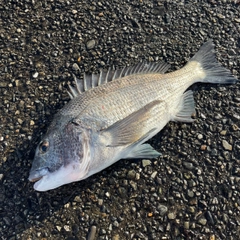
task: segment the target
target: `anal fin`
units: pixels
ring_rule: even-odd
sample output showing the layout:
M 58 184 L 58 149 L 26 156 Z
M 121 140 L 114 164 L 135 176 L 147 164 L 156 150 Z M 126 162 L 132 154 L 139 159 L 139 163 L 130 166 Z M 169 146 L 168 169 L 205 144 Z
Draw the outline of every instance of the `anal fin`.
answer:
M 174 115 L 172 120 L 175 121 L 188 122 L 192 122 L 195 120 L 191 118 L 191 115 L 194 113 L 195 109 L 195 105 L 194 101 L 193 92 L 190 90 L 186 92 L 182 95 L 180 102 L 178 106 L 178 111 L 176 115 L 175 116 Z

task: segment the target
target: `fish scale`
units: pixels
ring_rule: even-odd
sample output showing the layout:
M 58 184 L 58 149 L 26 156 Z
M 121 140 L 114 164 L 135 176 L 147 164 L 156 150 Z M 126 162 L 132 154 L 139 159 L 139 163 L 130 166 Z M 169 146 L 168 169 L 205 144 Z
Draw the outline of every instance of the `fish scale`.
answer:
M 96 118 L 100 116 L 108 119 L 112 119 L 111 123 L 119 120 L 125 117 L 134 111 L 135 111 L 157 98 L 162 93 L 157 92 L 155 87 L 158 80 L 161 75 L 159 74 L 156 81 L 151 83 L 151 85 L 145 84 L 130 85 L 127 90 L 126 88 L 122 89 L 118 89 L 115 91 L 109 88 L 109 94 L 103 95 L 97 95 L 97 101 L 93 98 L 91 102 L 88 101 L 88 106 L 81 113 L 81 115 L 86 115 L 90 117 Z M 77 99 L 76 108 L 78 104 L 85 102 L 81 98 Z M 105 106 L 104 109 L 105 116 L 102 116 L 102 106 Z M 140 76 L 136 80 L 142 77 Z M 160 85 L 158 89 L 161 89 Z M 135 80 L 134 78 L 130 80 Z
M 163 63 L 140 63 L 133 66 L 115 70 L 101 71 L 99 75 L 85 75 L 81 81 L 74 76 L 76 87 L 70 86 L 69 94 L 71 101 L 62 108 L 55 116 L 46 134 L 37 147 L 29 178 L 30 182 L 35 180 L 34 189 L 38 191 L 45 191 L 56 188 L 62 185 L 85 179 L 123 158 L 157 158 L 160 154 L 145 142 L 156 134 L 170 121 L 192 122 L 191 114 L 195 111 L 193 92 L 187 88 L 197 82 L 223 84 L 235 83 L 237 79 L 226 69 L 219 64 L 215 57 L 213 42 L 209 39 L 182 69 L 165 74 L 170 65 Z
M 168 79 L 168 74 L 164 75 L 160 74 L 149 74 L 145 79 L 142 75 L 136 76 L 131 76 L 131 80 L 133 84 L 128 86 L 128 89 L 124 88 L 120 89 L 116 89 L 115 91 L 109 90 L 108 94 L 98 97 L 98 102 L 93 98 L 91 102 L 88 102 L 88 106 L 81 112 L 80 116 L 87 116 L 94 119 L 97 118 L 108 119 L 108 124 L 110 125 L 116 121 L 123 119 L 131 113 L 138 110 L 147 104 L 151 102 L 156 99 L 162 100 L 169 99 L 169 102 L 176 102 L 176 98 L 178 98 L 178 95 L 174 94 L 174 87 L 176 83 L 172 83 L 171 92 L 167 91 L 166 87 Z M 183 93 L 185 89 L 178 87 L 175 91 Z M 84 104 L 81 98 L 77 101 Z M 103 112 L 102 106 L 104 106 L 104 110 Z M 145 80 L 142 85 L 142 80 Z M 163 81 L 158 81 L 161 79 Z M 113 84 L 116 82 L 112 82 Z

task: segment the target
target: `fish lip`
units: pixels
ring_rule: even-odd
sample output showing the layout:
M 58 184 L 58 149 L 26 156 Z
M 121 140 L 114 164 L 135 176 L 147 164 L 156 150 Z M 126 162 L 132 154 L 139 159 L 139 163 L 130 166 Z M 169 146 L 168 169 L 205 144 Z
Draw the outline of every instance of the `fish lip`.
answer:
M 36 182 L 42 179 L 44 176 L 38 176 L 40 177 L 30 178 L 29 176 L 29 181 L 32 182 Z
M 42 169 L 32 170 L 30 173 L 28 180 L 31 182 L 36 182 L 40 181 L 43 177 L 47 175 L 49 171 L 48 168 L 40 168 Z
M 30 174 L 30 175 L 28 179 L 29 181 L 34 183 L 33 188 L 38 191 L 38 186 L 41 185 L 42 181 L 44 181 L 44 179 L 49 175 L 47 174 L 40 174 L 40 173 L 35 171 L 34 173 Z

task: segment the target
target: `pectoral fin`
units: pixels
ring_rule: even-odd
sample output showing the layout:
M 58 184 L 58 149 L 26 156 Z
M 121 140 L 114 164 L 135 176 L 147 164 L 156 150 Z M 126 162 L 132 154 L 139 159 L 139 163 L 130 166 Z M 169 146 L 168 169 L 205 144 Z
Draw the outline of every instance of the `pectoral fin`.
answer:
M 162 154 L 160 153 L 154 149 L 151 145 L 147 144 L 140 144 L 142 145 L 131 146 L 129 147 L 133 149 L 132 150 L 126 158 L 156 158 Z
M 162 101 L 158 100 L 152 102 L 135 112 L 131 114 L 127 117 L 115 123 L 108 128 L 103 130 L 102 130 L 101 134 L 105 136 L 105 138 L 109 140 L 107 146 L 115 147 L 120 146 L 131 144 L 138 141 L 143 137 L 142 134 L 142 129 L 147 119 L 151 116 L 150 112 L 158 105 L 162 103 Z M 146 140 L 150 138 L 149 137 L 145 136 Z M 153 131 L 150 131 L 149 134 L 150 134 Z

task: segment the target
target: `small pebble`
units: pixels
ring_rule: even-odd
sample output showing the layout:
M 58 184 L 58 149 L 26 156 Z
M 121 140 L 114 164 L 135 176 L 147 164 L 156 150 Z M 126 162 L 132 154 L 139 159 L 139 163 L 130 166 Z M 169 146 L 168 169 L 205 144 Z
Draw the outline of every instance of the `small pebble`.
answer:
M 37 78 L 39 74 L 40 73 L 36 72 L 32 75 L 33 78 Z
M 190 207 L 189 205 L 188 210 L 190 213 L 195 213 L 195 207 L 191 206 Z
M 103 205 L 103 199 L 98 199 L 98 205 L 101 206 Z
M 151 178 L 155 179 L 154 178 L 156 177 L 157 173 L 157 171 L 155 171 L 151 174 Z
M 70 203 L 66 203 L 64 206 L 65 209 L 66 207 L 66 209 L 70 207 Z
M 74 199 L 74 202 L 81 202 L 81 200 L 80 196 L 76 196 Z
M 157 207 L 157 208 L 159 212 L 160 216 L 164 216 L 168 210 L 169 209 L 165 206 L 161 204 Z
M 72 65 L 72 69 L 75 71 L 81 70 L 80 69 L 77 63 L 75 63 Z
M 87 49 L 93 49 L 95 47 L 96 41 L 95 40 L 92 40 L 88 41 L 86 45 Z
M 183 165 L 186 169 L 191 170 L 193 169 L 193 164 L 190 162 L 185 162 L 184 160 Z
M 120 238 L 119 234 L 117 234 L 113 236 L 112 240 L 120 240 Z
M 57 225 L 56 227 L 59 232 L 61 231 L 62 227 Z
M 190 224 L 189 221 L 185 221 L 184 223 L 184 227 L 185 229 L 189 229 Z
M 15 80 L 15 86 L 18 87 L 19 85 L 19 80 Z
M 149 160 L 142 160 L 142 164 L 144 168 L 145 167 L 149 165 L 151 165 L 151 161 Z
M 140 173 L 136 173 L 136 178 L 135 176 L 136 180 L 138 180 L 140 179 Z
M 64 229 L 66 232 L 70 232 L 70 226 L 68 225 L 64 225 Z
M 30 120 L 30 126 L 33 126 L 35 123 L 33 120 Z
M 149 214 L 148 212 L 148 217 L 152 217 L 153 215 L 153 213 L 151 211 Z
M 212 215 L 210 211 L 206 211 L 206 219 L 207 219 L 209 223 L 213 225 L 214 223 L 214 221 Z
M 196 137 L 200 140 L 203 139 L 203 135 L 201 134 L 200 134 Z
M 221 135 L 225 136 L 227 132 L 226 130 L 222 130 L 220 133 Z
M 240 120 L 240 115 L 236 114 L 233 114 L 233 116 L 236 120 Z
M 209 240 L 215 240 L 216 239 L 214 234 L 210 235 L 210 236 Z
M 232 151 L 232 145 L 227 142 L 226 140 L 222 140 L 222 144 L 224 149 L 227 150 Z
M 205 224 L 206 226 L 207 220 L 207 219 L 202 217 L 198 220 L 198 223 L 204 226 Z
M 168 217 L 171 221 L 172 220 L 176 218 L 176 213 L 172 212 L 168 213 Z
M 23 123 L 23 120 L 19 118 L 17 120 L 20 125 Z
M 109 198 L 110 197 L 110 193 L 108 192 L 106 192 L 105 195 Z
M 97 227 L 95 226 L 91 226 L 91 228 L 87 238 L 87 240 L 94 240 L 95 239 Z
M 188 197 L 192 197 L 190 198 L 194 197 L 194 192 L 190 190 L 187 191 Z
M 190 205 L 197 205 L 198 201 L 197 202 L 197 198 L 193 197 L 195 198 L 190 199 L 189 202 Z
M 235 124 L 233 124 L 232 127 L 233 131 L 235 131 L 239 130 L 239 127 Z
M 130 182 L 131 187 L 134 189 L 135 192 L 137 189 L 137 184 L 135 182 L 131 181 Z
M 127 178 L 131 179 L 135 179 L 136 176 L 136 172 L 134 170 L 130 170 L 127 175 Z
M 205 145 L 201 145 L 200 149 L 203 151 L 205 151 L 207 148 L 207 146 Z
M 114 228 L 115 227 L 119 227 L 119 225 L 118 221 L 115 220 L 113 223 Z

